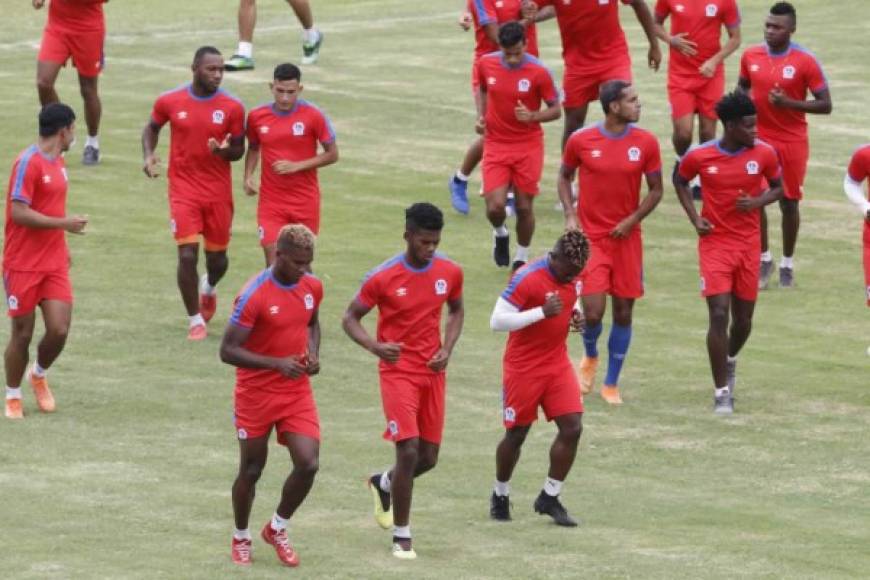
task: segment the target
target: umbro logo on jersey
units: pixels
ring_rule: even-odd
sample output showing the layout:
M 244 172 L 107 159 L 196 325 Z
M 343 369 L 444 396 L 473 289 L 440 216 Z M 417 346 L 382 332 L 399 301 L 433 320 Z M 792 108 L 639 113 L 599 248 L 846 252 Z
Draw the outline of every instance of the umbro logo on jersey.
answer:
M 755 160 L 751 160 L 746 163 L 746 170 L 749 175 L 757 175 L 759 172 L 759 165 Z
M 267 126 L 264 126 L 260 127 L 260 133 L 263 134 L 267 134 L 269 131 L 269 127 Z
M 707 18 L 708 17 L 714 17 L 716 16 L 718 12 L 718 8 L 716 4 L 712 4 L 707 4 L 705 9 Z
M 396 296 L 403 297 L 407 295 L 407 288 L 403 287 L 401 287 L 396 290 Z
M 298 121 L 293 124 L 292 128 L 292 132 L 294 136 L 300 136 L 304 135 L 305 129 L 305 125 L 302 121 Z
M 521 79 L 518 83 L 518 91 L 521 92 L 528 92 L 530 88 L 530 81 L 527 79 Z
M 224 120 L 225 116 L 225 113 L 221 110 L 215 110 L 212 114 L 212 119 L 214 124 L 222 124 Z
M 487 84 L 490 85 L 495 85 L 496 83 L 496 78 L 494 77 L 488 77 L 487 80 Z
M 628 157 L 631 162 L 636 162 L 640 160 L 641 156 L 641 150 L 637 147 L 632 147 L 628 149 Z
M 504 4 L 502 0 L 498 0 L 495 4 L 495 7 L 497 8 L 501 8 L 505 5 Z
M 610 0 L 598 0 L 598 4 L 601 5 L 608 5 Z
M 757 64 L 754 64 L 750 65 L 750 71 L 753 72 L 757 72 L 760 70 L 760 66 Z
M 719 170 L 717 166 L 710 166 L 706 168 L 707 173 L 713 175 L 718 174 Z
M 313 295 L 309 293 L 304 296 L 304 302 L 306 310 L 313 310 L 314 306 L 314 299 Z
M 677 4 L 674 8 L 675 10 L 675 12 L 681 13 L 685 11 L 685 6 L 681 4 Z
M 602 151 L 598 149 L 595 149 L 591 151 L 591 157 L 594 158 L 598 158 L 602 157 Z
M 794 66 L 789 65 L 785 67 L 784 66 L 782 74 L 784 79 L 794 79 L 796 72 L 796 70 Z
M 44 184 L 48 184 L 51 183 L 52 180 L 50 175 L 43 175 L 42 180 Z
M 269 307 L 270 316 L 271 315 L 278 315 L 280 310 L 278 305 L 273 305 Z
M 177 113 L 177 117 L 179 120 L 183 120 L 187 118 L 188 117 L 188 113 L 185 111 L 180 111 Z
M 436 295 L 446 295 L 448 287 L 446 280 L 442 279 L 438 279 L 435 283 L 435 289 Z

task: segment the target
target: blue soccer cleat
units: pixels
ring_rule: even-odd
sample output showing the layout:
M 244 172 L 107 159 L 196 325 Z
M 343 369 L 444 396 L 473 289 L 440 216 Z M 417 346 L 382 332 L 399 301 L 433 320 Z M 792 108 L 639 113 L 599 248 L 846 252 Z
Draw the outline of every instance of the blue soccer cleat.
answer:
M 451 204 L 456 211 L 464 215 L 468 215 L 470 209 L 467 194 L 468 183 L 466 181 L 462 181 L 454 177 L 451 177 L 448 182 L 448 186 L 451 196 Z

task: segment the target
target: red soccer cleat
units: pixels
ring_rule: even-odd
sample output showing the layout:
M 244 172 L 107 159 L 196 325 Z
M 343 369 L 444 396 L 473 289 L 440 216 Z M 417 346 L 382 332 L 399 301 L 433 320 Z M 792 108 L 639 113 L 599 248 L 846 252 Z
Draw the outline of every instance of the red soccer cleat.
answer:
M 246 566 L 252 564 L 252 543 L 250 539 L 244 540 L 239 540 L 234 537 L 232 540 L 232 560 L 234 564 Z
M 203 318 L 206 322 L 210 321 L 216 312 L 217 304 L 217 296 L 213 295 L 199 294 L 199 302 L 200 312 Z
M 261 532 L 261 536 L 265 542 L 273 546 L 279 559 L 283 565 L 290 567 L 295 567 L 299 565 L 299 560 L 298 556 L 290 544 L 289 539 L 285 530 L 276 531 L 272 529 L 271 522 L 267 522 Z
M 188 335 L 188 340 L 193 341 L 200 341 L 204 340 L 207 336 L 207 330 L 205 324 L 198 324 L 190 327 Z
M 5 404 L 5 417 L 9 419 L 23 419 L 24 415 L 23 412 L 23 408 L 21 399 L 6 399 Z
M 50 413 L 55 411 L 56 406 L 54 397 L 48 385 L 47 376 L 37 377 L 32 371 L 28 374 L 28 378 L 36 398 L 39 410 L 45 413 Z

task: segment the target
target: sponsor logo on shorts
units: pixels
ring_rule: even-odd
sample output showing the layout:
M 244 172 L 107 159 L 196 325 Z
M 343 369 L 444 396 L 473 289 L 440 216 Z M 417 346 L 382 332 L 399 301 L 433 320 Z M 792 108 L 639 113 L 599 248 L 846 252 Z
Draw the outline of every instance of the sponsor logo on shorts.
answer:
M 436 295 L 444 295 L 447 293 L 448 285 L 445 279 L 438 279 L 435 283 L 435 289 Z
M 700 278 L 700 289 L 702 292 L 705 291 L 706 287 L 706 284 L 705 279 L 702 275 Z
M 242 440 L 246 440 L 248 437 L 247 431 L 242 428 L 238 428 L 237 433 L 238 439 Z
M 304 135 L 305 131 L 305 125 L 302 121 L 298 121 L 293 124 L 292 128 L 292 132 L 294 136 L 300 136 Z
M 528 92 L 530 88 L 530 81 L 527 79 L 520 79 L 518 83 L 518 88 L 519 92 Z
M 179 120 L 183 120 L 187 118 L 188 114 L 186 111 L 180 111 L 177 113 L 177 117 Z
M 504 421 L 507 422 L 512 423 L 516 421 L 516 412 L 514 408 L 510 407 L 504 407 Z
M 212 114 L 212 119 L 214 124 L 221 124 L 224 122 L 225 114 L 222 110 L 215 110 Z
M 638 147 L 634 147 L 629 148 L 628 153 L 628 157 L 631 162 L 636 162 L 640 160 L 641 156 L 641 151 Z
M 399 430 L 397 422 L 394 420 L 390 420 L 388 423 L 388 429 L 392 436 L 396 436 L 397 435 Z
M 271 305 L 269 309 L 270 315 L 275 315 L 279 314 L 280 310 L 279 306 L 275 305 Z
M 314 306 L 314 299 L 313 295 L 309 293 L 304 296 L 304 302 L 306 310 L 313 310 Z
M 709 17 L 714 17 L 716 16 L 718 12 L 718 8 L 716 4 L 707 4 L 705 8 L 706 16 Z
M 18 299 L 15 295 L 10 295 L 7 300 L 9 310 L 11 311 L 19 309 L 19 304 Z M 870 295 L 870 287 L 868 287 L 868 295 Z
M 796 73 L 795 66 L 789 65 L 783 68 L 782 74 L 784 79 L 793 79 Z
M 759 172 L 759 163 L 753 160 L 751 160 L 746 163 L 746 170 L 749 175 L 757 175 Z
M 260 131 L 261 134 L 265 134 L 269 133 L 269 127 L 267 126 L 262 126 L 259 131 Z

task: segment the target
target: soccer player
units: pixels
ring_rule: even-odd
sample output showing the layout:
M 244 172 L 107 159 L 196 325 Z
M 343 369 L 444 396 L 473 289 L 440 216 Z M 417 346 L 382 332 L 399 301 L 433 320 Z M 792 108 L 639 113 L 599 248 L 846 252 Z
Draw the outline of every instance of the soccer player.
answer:
M 641 106 L 636 89 L 626 81 L 609 81 L 602 86 L 600 99 L 605 115 L 603 123 L 576 131 L 566 143 L 558 179 L 558 193 L 563 207 L 567 229 L 578 228 L 578 219 L 591 245 L 591 257 L 583 273 L 582 303 L 586 321 L 583 337 L 585 352 L 579 367 L 581 386 L 584 394 L 592 392 L 598 363 L 597 341 L 603 329 L 602 320 L 605 311 L 607 294 L 611 296 L 613 323 L 608 343 L 608 367 L 601 395 L 609 404 L 618 405 L 623 403 L 617 382 L 630 344 L 632 332 L 632 314 L 634 302 L 643 295 L 643 247 L 640 223 L 659 203 L 663 193 L 660 149 L 654 134 L 633 125 L 639 120 Z M 579 203 L 575 212 L 572 206 L 571 182 L 578 171 Z M 641 179 L 645 176 L 649 193 L 640 200 Z
M 539 7 L 554 6 L 562 41 L 564 66 L 563 81 L 565 119 L 562 143 L 563 147 L 571 135 L 584 125 L 589 103 L 598 99 L 600 86 L 608 80 L 622 80 L 628 82 L 632 80 L 631 61 L 625 35 L 619 21 L 619 3 L 630 4 L 649 41 L 648 62 L 651 69 L 658 70 L 662 57 L 655 31 L 655 22 L 645 0 L 535 0 Z
M 483 186 L 488 218 L 494 229 L 494 259 L 497 267 L 511 266 L 509 234 L 505 224 L 508 187 L 513 186 L 515 196 L 516 228 L 518 245 L 513 264 L 513 271 L 527 262 L 529 248 L 535 229 L 533 202 L 539 191 L 539 183 L 544 163 L 544 138 L 541 123 L 559 119 L 558 91 L 551 72 L 537 59 L 526 52 L 525 28 L 519 22 L 510 22 L 500 26 L 499 37 L 501 51 L 486 55 L 478 61 L 479 110 L 478 131 L 484 135 Z
M 5 415 L 8 419 L 22 419 L 24 415 L 20 387 L 29 359 L 28 351 L 34 330 L 36 306 L 41 309 L 46 332 L 38 346 L 36 361 L 27 374 L 41 412 L 54 412 L 56 404 L 48 384 L 47 371 L 63 350 L 70 329 L 73 296 L 69 273 L 70 258 L 64 232 L 83 234 L 88 217 L 78 215 L 68 216 L 66 212 L 67 176 L 63 155 L 75 140 L 75 115 L 71 108 L 61 103 L 49 103 L 39 113 L 39 140 L 25 150 L 14 161 L 7 191 L 3 274 L 11 332 L 4 357 L 6 380 Z
M 863 258 L 865 278 L 867 306 L 870 306 L 870 200 L 865 194 L 861 185 L 864 180 L 870 177 L 870 145 L 863 145 L 852 156 L 844 182 L 844 189 L 848 197 L 864 217 L 863 242 Z M 870 354 L 870 348 L 867 353 Z
M 783 194 L 780 165 L 775 150 L 766 143 L 756 140 L 756 109 L 749 97 L 736 91 L 722 98 L 715 108 L 724 126 L 721 140 L 708 142 L 691 149 L 680 163 L 674 178 L 674 184 L 680 201 L 699 237 L 698 249 L 700 266 L 702 295 L 706 298 L 709 312 L 707 344 L 714 384 L 714 412 L 718 414 L 732 414 L 734 409 L 737 356 L 750 334 L 754 307 L 758 292 L 760 229 L 760 208 L 779 200 Z M 693 204 L 689 181 L 700 175 L 703 208 L 700 217 Z
M 739 47 L 741 41 L 740 14 L 735 0 L 657 0 L 654 11 L 658 36 L 670 46 L 668 70 L 668 94 L 673 126 L 672 141 L 678 160 L 684 155 L 691 145 L 695 114 L 698 115 L 699 144 L 715 139 L 716 129 L 716 118 L 715 105 L 724 93 L 725 81 L 724 61 Z M 724 46 L 719 42 L 723 26 L 727 30 L 728 40 Z M 671 20 L 669 33 L 665 31 L 663 24 L 667 18 Z
M 440 243 L 443 224 L 443 213 L 431 203 L 416 203 L 406 210 L 405 251 L 381 264 L 367 275 L 358 294 L 348 307 L 343 319 L 343 329 L 358 344 L 379 358 L 380 391 L 387 426 L 383 437 L 395 443 L 395 464 L 389 469 L 371 476 L 368 485 L 374 497 L 376 522 L 384 529 L 393 528 L 392 555 L 400 559 L 415 559 L 410 528 L 410 511 L 414 479 L 435 467 L 441 443 L 445 411 L 446 369 L 453 349 L 460 335 L 464 318 L 462 295 L 463 275 L 461 267 L 434 251 Z M 379 309 L 376 339 L 371 337 L 360 322 L 375 306 Z M 440 333 L 441 313 L 446 302 L 448 311 L 444 340 Z
M 569 328 L 579 332 L 582 326 L 582 314 L 576 306 L 582 286 L 579 276 L 589 257 L 589 244 L 584 234 L 575 229 L 565 232 L 558 240 L 549 255 L 532 262 L 517 272 L 495 305 L 490 324 L 494 331 L 510 331 L 503 359 L 503 421 L 505 433 L 496 450 L 496 480 L 490 502 L 490 516 L 499 521 L 510 521 L 510 480 L 526 437 L 541 406 L 548 421 L 555 421 L 558 432 L 549 452 L 550 462 L 549 471 L 542 490 L 534 503 L 534 510 L 541 514 L 550 515 L 558 525 L 572 527 L 578 525 L 558 499 L 562 486 L 573 464 L 582 430 L 583 401 L 577 377 L 569 357 L 566 342 Z
M 161 128 L 168 122 L 171 130 L 169 177 L 170 226 L 178 247 L 177 283 L 189 318 L 189 340 L 204 340 L 207 335 L 206 324 L 216 311 L 216 286 L 228 268 L 227 249 L 230 239 L 233 210 L 231 163 L 244 155 L 244 127 L 245 113 L 241 102 L 220 88 L 224 67 L 223 57 L 215 47 L 203 46 L 196 51 L 192 65 L 193 81 L 160 96 L 155 103 L 150 119 L 143 130 L 142 141 L 145 175 L 152 179 L 157 177 L 159 160 L 155 153 Z M 200 234 L 204 239 L 207 272 L 199 282 L 199 298 L 197 266 Z
M 253 57 L 253 35 L 257 17 L 256 0 L 240 0 L 238 14 L 239 42 L 237 52 L 226 63 L 226 71 L 232 71 L 253 70 L 255 65 Z M 303 53 L 302 64 L 307 65 L 316 63 L 324 36 L 315 26 L 311 8 L 309 0 L 287 0 L 303 29 L 302 34 L 302 43 Z
M 335 132 L 329 119 L 318 107 L 299 97 L 302 92 L 301 71 L 294 64 L 284 63 L 275 68 L 270 89 L 275 102 L 252 109 L 248 114 L 247 125 L 248 149 L 245 160 L 244 187 L 247 195 L 257 195 L 258 187 L 253 176 L 261 157 L 263 161 L 259 187 L 261 191 L 257 213 L 258 231 L 268 267 L 274 257 L 276 237 L 281 227 L 289 223 L 303 223 L 316 235 L 319 231 L 320 213 L 320 193 L 317 169 L 336 162 L 339 156 Z M 318 154 L 318 142 L 324 150 Z
M 794 6 L 787 2 L 778 2 L 771 7 L 765 23 L 765 42 L 748 48 L 742 55 L 738 85 L 741 90 L 749 91 L 757 110 L 759 138 L 777 150 L 783 173 L 784 195 L 779 203 L 782 214 L 783 255 L 779 269 L 779 287 L 791 289 L 794 285 L 794 254 L 800 222 L 799 203 L 803 196 L 803 187 L 809 155 L 806 114 L 830 114 L 832 110 L 831 95 L 822 68 L 815 56 L 801 46 L 790 41 L 795 31 L 797 18 Z M 760 288 L 767 289 L 773 270 L 773 258 L 769 249 L 766 212 L 762 209 L 761 226 L 761 243 Z M 805 100 L 808 91 L 813 95 L 813 100 Z
M 98 87 L 99 76 L 104 66 L 105 21 L 102 4 L 109 0 L 50 0 L 47 23 L 43 33 L 37 60 L 37 88 L 41 105 L 60 101 L 54 87 L 61 68 L 71 59 L 78 73 L 79 86 L 83 101 L 88 135 L 85 144 L 82 161 L 84 165 L 97 165 L 100 159 L 99 130 L 102 110 Z M 45 0 L 32 0 L 33 9 L 41 9 L 45 4 Z
M 314 253 L 314 234 L 303 224 L 285 225 L 279 233 L 273 265 L 248 281 L 236 299 L 232 315 L 221 344 L 220 355 L 223 362 L 237 367 L 234 400 L 235 425 L 240 449 L 240 467 L 231 492 L 236 527 L 231 544 L 233 563 L 244 565 L 251 564 L 251 535 L 248 529 L 248 521 L 255 493 L 255 486 L 266 464 L 270 434 L 274 426 L 279 443 L 288 448 L 294 466 L 283 487 L 280 502 L 272 518 L 261 530 L 262 539 L 274 547 L 281 564 L 293 567 L 299 564 L 298 556 L 290 544 L 287 532 L 289 521 L 311 489 L 318 466 L 320 432 L 318 415 L 309 377 L 319 372 L 320 329 L 318 311 L 323 295 L 322 283 L 309 273 Z

